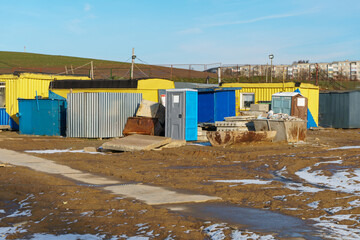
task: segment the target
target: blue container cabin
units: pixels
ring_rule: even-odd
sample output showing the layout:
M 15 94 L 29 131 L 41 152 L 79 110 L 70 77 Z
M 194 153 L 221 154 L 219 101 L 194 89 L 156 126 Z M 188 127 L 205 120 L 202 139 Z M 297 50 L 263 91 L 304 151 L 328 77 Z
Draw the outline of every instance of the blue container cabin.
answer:
M 216 121 L 224 121 L 225 117 L 235 116 L 235 106 L 236 102 L 235 97 L 235 89 L 229 88 L 198 88 L 198 123 L 213 123 Z
M 19 107 L 19 111 L 18 115 L 19 119 L 19 126 L 20 134 L 35 135 L 58 136 L 65 136 L 66 132 L 66 101 L 57 99 L 18 99 Z

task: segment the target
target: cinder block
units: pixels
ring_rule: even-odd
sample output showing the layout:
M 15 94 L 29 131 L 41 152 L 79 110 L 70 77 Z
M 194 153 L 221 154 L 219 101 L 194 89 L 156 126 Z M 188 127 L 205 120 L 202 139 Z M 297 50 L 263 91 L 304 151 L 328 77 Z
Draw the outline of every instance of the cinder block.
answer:
M 269 110 L 269 104 L 251 104 L 250 107 L 250 111 L 257 111 L 268 112 Z

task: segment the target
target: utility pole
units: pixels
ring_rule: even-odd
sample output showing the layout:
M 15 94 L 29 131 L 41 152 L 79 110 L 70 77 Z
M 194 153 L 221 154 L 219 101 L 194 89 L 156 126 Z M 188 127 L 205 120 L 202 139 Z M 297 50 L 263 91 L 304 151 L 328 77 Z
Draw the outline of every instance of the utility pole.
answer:
M 268 62 L 266 65 L 266 72 L 265 70 L 266 76 L 266 84 L 268 81 Z
M 220 87 L 221 84 L 221 67 L 218 67 L 218 83 Z
M 72 64 L 71 66 L 71 71 L 74 76 L 74 72 Z
M 91 65 L 90 76 L 91 80 L 94 80 L 94 72 L 93 65 L 93 61 L 91 61 Z
M 272 83 L 273 74 L 271 73 L 273 72 L 272 65 L 273 62 L 272 61 L 274 57 L 274 55 L 272 54 L 270 54 L 269 57 L 271 60 L 270 76 L 270 82 Z
M 172 80 L 173 72 L 173 65 L 171 65 L 171 71 L 170 80 Z
M 131 70 L 131 74 L 130 77 L 132 81 L 134 77 L 134 67 L 136 56 L 134 52 L 134 48 L 132 48 L 132 59 Z
M 318 86 L 318 77 L 319 73 L 318 69 L 318 65 L 316 62 L 316 81 L 315 85 Z

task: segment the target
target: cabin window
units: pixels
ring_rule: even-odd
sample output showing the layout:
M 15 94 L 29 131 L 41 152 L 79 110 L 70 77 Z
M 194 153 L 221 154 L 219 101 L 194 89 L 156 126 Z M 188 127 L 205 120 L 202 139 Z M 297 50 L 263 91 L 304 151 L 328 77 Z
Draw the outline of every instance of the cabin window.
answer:
M 255 93 L 241 93 L 240 98 L 240 109 L 250 109 L 250 105 L 255 103 Z

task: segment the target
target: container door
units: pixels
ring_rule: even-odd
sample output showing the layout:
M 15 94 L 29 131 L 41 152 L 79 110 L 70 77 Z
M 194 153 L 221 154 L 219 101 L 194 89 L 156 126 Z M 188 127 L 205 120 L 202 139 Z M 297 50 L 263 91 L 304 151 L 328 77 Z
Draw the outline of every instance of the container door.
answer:
M 295 116 L 304 120 L 308 120 L 307 119 L 308 99 L 302 96 L 298 95 L 293 97 L 292 104 L 291 116 Z
M 170 137 L 174 139 L 178 139 L 182 140 L 185 139 L 185 92 L 167 92 L 166 95 L 166 130 L 165 135 L 166 137 Z
M 272 96 L 272 109 L 274 113 L 282 113 L 286 114 L 291 115 L 291 106 L 292 102 L 291 97 L 278 96 L 274 96 L 273 98 Z

